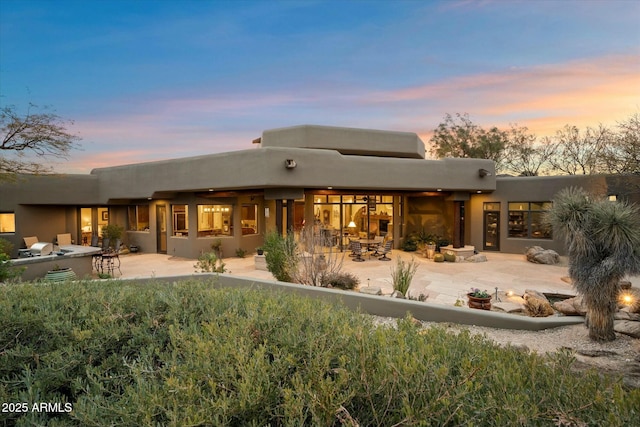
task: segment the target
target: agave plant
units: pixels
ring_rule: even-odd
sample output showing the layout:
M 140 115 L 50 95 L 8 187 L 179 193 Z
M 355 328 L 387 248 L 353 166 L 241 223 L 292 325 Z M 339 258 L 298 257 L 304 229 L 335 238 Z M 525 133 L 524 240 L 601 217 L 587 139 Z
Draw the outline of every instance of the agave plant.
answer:
M 596 200 L 582 189 L 568 188 L 558 193 L 554 201 L 553 207 L 546 216 L 555 233 L 565 239 L 569 261 L 569 273 L 576 289 L 583 297 L 587 307 L 587 315 L 586 319 L 590 338 L 597 341 L 610 341 L 616 339 L 613 327 L 620 281 L 627 275 L 640 274 L 640 209 L 624 202 L 611 202 L 607 200 Z

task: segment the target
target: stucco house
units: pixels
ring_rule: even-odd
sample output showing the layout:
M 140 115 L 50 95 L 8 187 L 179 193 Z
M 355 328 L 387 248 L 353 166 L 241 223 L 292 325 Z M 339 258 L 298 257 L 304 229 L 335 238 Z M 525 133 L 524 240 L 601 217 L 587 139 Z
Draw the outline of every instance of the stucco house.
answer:
M 264 131 L 248 150 L 95 169 L 88 175 L 21 176 L 14 182 L 0 183 L 0 236 L 15 244 L 15 257 L 26 236 L 38 236 L 40 241 L 53 241 L 58 234 L 70 232 L 76 244 L 90 244 L 94 235 L 101 235 L 103 225 L 118 224 L 125 228 L 124 244 L 138 246 L 142 252 L 156 252 L 195 259 L 220 238 L 224 255 L 231 256 L 240 248 L 251 253 L 262 244 L 265 233 L 270 230 L 298 233 L 310 226 L 327 237 L 327 243 L 344 250 L 349 237 L 388 236 L 397 248 L 410 233 L 422 231 L 447 239 L 454 248 L 474 247 L 478 252 L 491 250 L 520 253 L 527 247 L 537 245 L 562 252 L 562 245 L 541 222 L 542 215 L 550 206 L 555 193 L 566 186 L 579 186 L 600 195 L 639 201 L 640 176 L 496 177 L 494 162 L 481 159 L 458 159 L 426 160 L 424 142 L 414 133 L 304 125 Z

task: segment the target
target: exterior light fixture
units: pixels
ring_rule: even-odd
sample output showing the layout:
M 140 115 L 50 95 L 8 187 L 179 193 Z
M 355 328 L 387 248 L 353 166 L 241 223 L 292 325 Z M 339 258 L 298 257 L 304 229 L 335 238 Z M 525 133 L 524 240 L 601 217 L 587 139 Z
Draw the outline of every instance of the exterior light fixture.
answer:
M 613 202 L 617 201 L 617 195 L 609 195 L 608 198 L 608 200 Z
M 624 293 L 620 298 L 620 301 L 623 305 L 630 306 L 634 303 L 634 299 L 632 295 L 628 293 Z
M 483 178 L 488 176 L 492 176 L 492 173 L 485 169 L 481 168 L 478 172 L 480 178 Z
M 289 169 L 293 169 L 296 168 L 297 164 L 294 159 L 286 159 L 285 162 L 285 168 Z

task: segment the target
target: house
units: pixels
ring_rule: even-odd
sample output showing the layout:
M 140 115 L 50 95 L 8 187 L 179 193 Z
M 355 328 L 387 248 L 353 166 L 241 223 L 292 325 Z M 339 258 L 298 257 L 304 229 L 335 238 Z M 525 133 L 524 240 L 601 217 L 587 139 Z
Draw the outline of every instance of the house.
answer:
M 197 257 L 219 239 L 226 257 L 241 249 L 250 252 L 262 244 L 264 234 L 270 230 L 298 233 L 311 227 L 326 238 L 327 244 L 344 250 L 350 237 L 391 237 L 396 248 L 411 233 L 421 231 L 447 239 L 454 248 L 474 247 L 477 251 L 496 250 L 520 254 L 526 247 L 537 245 L 562 251 L 562 242 L 557 241 L 540 220 L 556 192 L 567 186 L 579 186 L 599 194 L 639 200 L 640 176 L 496 177 L 494 164 L 491 160 L 450 158 L 439 160 L 426 160 L 424 142 L 414 133 L 305 125 L 264 131 L 248 150 L 95 169 L 88 175 L 20 176 L 17 181 L 0 183 L 0 236 L 13 242 L 16 256 L 25 236 L 38 236 L 41 241 L 53 241 L 57 234 L 70 233 L 77 244 L 89 245 L 94 235 L 101 236 L 103 225 L 118 224 L 125 228 L 124 244 L 138 246 L 142 252 L 155 252 L 190 258 Z

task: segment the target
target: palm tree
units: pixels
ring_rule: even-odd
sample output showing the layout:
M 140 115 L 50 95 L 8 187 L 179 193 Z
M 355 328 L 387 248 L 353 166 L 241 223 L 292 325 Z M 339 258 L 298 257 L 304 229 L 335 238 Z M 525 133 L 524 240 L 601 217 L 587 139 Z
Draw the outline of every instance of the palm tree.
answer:
M 620 280 L 626 276 L 640 274 L 640 211 L 637 207 L 624 202 L 612 202 L 608 200 L 594 200 L 583 189 L 567 188 L 557 194 L 552 208 L 549 212 L 547 218 L 555 233 L 565 239 L 569 261 L 569 274 L 578 293 L 582 294 L 587 308 L 586 322 L 589 329 L 590 338 L 597 341 L 610 341 L 615 339 L 613 324 L 618 298 Z

